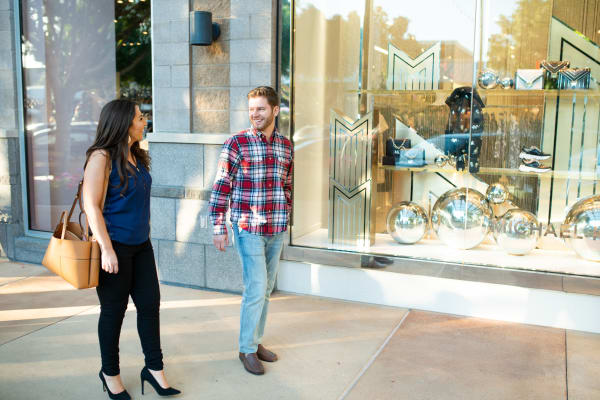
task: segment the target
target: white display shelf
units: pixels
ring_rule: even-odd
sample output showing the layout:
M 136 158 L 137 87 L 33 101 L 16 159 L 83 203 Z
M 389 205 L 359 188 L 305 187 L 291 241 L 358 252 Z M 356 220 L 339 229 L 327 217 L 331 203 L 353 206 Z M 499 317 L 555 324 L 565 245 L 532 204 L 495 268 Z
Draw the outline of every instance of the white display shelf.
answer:
M 327 229 L 322 228 L 297 238 L 293 237 L 291 243 L 293 245 L 329 249 L 353 251 L 396 257 L 403 257 L 444 262 L 526 270 L 532 271 L 558 273 L 586 276 L 600 277 L 600 262 L 587 261 L 581 258 L 559 240 L 555 250 L 537 249 L 524 256 L 517 256 L 508 254 L 489 237 L 481 244 L 475 248 L 466 250 L 452 249 L 436 238 L 424 239 L 414 245 L 402 245 L 397 243 L 386 233 L 377 234 L 374 245 L 363 248 L 335 247 L 328 243 Z
M 502 168 L 491 168 L 481 167 L 476 174 L 502 175 L 515 176 L 513 175 L 524 176 L 529 176 L 543 178 L 572 179 L 577 180 L 588 180 L 593 181 L 598 180 L 600 174 L 597 172 L 558 171 L 536 172 L 523 172 L 518 169 Z M 453 167 L 438 167 L 434 165 L 428 165 L 421 167 L 403 167 L 379 164 L 379 168 L 394 171 L 420 172 L 437 173 L 456 173 L 460 174 L 469 173 L 468 166 L 464 170 L 458 171 Z

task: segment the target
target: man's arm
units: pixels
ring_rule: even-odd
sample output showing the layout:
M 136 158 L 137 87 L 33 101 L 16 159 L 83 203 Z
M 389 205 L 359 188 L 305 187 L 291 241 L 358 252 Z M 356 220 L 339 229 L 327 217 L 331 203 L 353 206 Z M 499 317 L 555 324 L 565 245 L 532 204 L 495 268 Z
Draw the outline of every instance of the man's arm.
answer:
M 234 138 L 230 138 L 224 144 L 219 158 L 217 171 L 209 202 L 209 215 L 213 228 L 213 233 L 215 237 L 224 235 L 224 243 L 219 246 L 215 240 L 215 246 L 220 250 L 224 250 L 224 246 L 227 242 L 227 232 L 225 224 L 226 220 L 226 216 L 229 206 L 229 200 L 231 193 L 232 183 L 239 167 L 240 157 L 241 159 L 238 145 Z
M 283 187 L 285 196 L 287 201 L 288 212 L 291 212 L 292 208 L 292 190 L 293 184 L 292 186 L 293 175 L 294 153 L 293 148 L 290 148 L 291 156 L 291 160 Z

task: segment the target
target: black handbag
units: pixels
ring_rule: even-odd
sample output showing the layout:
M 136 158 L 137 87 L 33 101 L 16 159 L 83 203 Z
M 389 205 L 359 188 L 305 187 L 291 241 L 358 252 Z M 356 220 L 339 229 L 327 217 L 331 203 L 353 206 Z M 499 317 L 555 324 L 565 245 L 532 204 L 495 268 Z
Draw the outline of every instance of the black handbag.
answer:
M 388 138 L 386 142 L 386 154 L 383 158 L 382 163 L 385 165 L 391 165 L 405 167 L 420 167 L 425 165 L 425 154 L 424 149 L 412 149 L 410 139 L 398 139 Z

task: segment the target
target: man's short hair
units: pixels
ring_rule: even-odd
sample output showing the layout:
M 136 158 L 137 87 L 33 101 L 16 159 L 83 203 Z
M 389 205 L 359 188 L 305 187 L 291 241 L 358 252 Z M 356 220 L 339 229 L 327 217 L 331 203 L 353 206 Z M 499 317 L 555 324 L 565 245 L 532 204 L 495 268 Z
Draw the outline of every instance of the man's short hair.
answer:
M 279 98 L 278 94 L 272 87 L 266 86 L 260 86 L 253 89 L 248 93 L 247 97 L 248 99 L 256 97 L 266 97 L 267 101 L 271 107 L 279 106 Z

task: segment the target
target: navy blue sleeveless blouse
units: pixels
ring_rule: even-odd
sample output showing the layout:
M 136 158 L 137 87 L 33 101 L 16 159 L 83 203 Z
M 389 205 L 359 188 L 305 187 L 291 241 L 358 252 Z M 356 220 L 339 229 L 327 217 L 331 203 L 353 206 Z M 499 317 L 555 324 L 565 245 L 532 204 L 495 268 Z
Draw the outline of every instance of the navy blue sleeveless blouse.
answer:
M 103 214 L 110 239 L 128 245 L 136 245 L 144 243 L 149 239 L 150 229 L 150 195 L 152 179 L 147 169 L 138 161 L 134 169 L 135 176 L 126 171 L 128 178 L 128 188 L 122 195 L 123 186 L 119 186 L 120 181 L 116 163 L 113 159 Z

